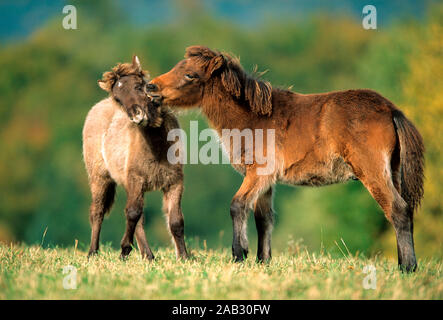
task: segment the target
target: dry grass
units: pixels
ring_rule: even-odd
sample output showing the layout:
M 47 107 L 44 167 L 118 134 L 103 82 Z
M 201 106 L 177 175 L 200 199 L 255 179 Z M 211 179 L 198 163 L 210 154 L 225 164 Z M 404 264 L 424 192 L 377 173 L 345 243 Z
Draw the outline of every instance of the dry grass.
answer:
M 382 259 L 370 259 L 349 256 L 341 259 L 333 259 L 327 255 L 320 256 L 306 252 L 295 254 L 277 253 L 269 264 L 257 264 L 252 257 L 242 264 L 237 264 L 230 261 L 230 254 L 227 250 L 223 251 L 203 250 L 193 251 L 193 258 L 185 262 L 177 262 L 173 251 L 169 249 L 162 249 L 156 252 L 156 261 L 148 263 L 142 260 L 138 254 L 132 254 L 127 261 L 119 261 L 119 252 L 108 247 L 103 247 L 100 255 L 88 261 L 85 252 L 78 251 L 73 248 L 63 249 L 44 249 L 38 246 L 12 246 L 0 245 L 0 299 L 443 299 L 442 262 L 435 260 L 419 261 L 419 271 L 414 274 L 403 274 L 397 270 L 395 261 Z M 63 267 L 70 265 L 77 267 L 77 290 L 67 290 L 63 289 Z M 366 275 L 363 271 L 364 266 L 372 264 L 376 267 L 377 285 L 375 290 L 363 288 L 363 280 Z

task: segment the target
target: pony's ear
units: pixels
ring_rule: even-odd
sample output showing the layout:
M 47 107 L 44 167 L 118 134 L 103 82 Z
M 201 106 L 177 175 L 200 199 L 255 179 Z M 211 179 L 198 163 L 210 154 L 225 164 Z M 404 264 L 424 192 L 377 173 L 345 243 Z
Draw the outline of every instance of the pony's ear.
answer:
M 99 87 L 105 91 L 110 92 L 111 90 L 109 84 L 109 82 L 107 81 L 102 80 L 98 80 L 98 83 Z
M 206 71 L 207 76 L 210 77 L 213 73 L 219 69 L 224 65 L 225 61 L 224 57 L 221 55 L 217 55 L 209 61 Z
M 102 79 L 98 80 L 98 83 L 99 87 L 105 91 L 110 92 L 112 91 L 112 87 L 116 79 L 117 76 L 113 71 L 109 71 L 104 73 L 103 72 Z
M 249 78 L 245 82 L 245 97 L 249 102 L 251 110 L 258 115 L 270 116 L 272 113 L 272 88 L 269 82 L 256 80 Z
M 135 69 L 136 67 L 137 72 L 141 72 L 142 70 L 141 66 L 140 61 L 137 55 L 133 55 L 132 60 L 132 65 L 133 65 Z

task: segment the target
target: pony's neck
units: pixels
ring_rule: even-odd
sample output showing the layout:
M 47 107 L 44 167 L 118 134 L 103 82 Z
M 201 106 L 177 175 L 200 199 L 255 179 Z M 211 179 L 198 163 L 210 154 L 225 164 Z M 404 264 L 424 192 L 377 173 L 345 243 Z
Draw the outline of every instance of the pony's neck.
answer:
M 252 123 L 251 121 L 254 116 L 251 110 L 244 106 L 238 101 L 237 101 L 229 94 L 225 90 L 221 88 L 221 84 L 216 81 L 211 85 L 205 88 L 201 105 L 202 111 L 208 119 L 210 123 L 210 125 L 220 133 L 222 129 L 238 129 L 242 130 Z

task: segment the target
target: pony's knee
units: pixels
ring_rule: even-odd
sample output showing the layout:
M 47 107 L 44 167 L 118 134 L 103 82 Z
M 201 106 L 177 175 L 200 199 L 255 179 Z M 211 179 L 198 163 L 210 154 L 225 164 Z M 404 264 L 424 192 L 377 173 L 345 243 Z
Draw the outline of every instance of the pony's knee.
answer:
M 138 222 L 143 213 L 143 209 L 138 207 L 129 207 L 126 211 L 126 216 L 128 220 L 128 221 L 135 222 L 135 223 Z
M 238 218 L 242 213 L 244 210 L 246 206 L 244 202 L 239 199 L 234 198 L 231 203 L 230 210 L 231 217 L 234 219 Z

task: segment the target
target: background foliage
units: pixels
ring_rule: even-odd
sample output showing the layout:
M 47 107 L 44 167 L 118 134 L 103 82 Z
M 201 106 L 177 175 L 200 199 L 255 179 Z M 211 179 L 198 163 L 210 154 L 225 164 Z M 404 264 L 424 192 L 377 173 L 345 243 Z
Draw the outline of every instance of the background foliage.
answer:
M 133 53 L 138 54 L 144 67 L 154 76 L 169 70 L 183 55 L 187 45 L 201 44 L 233 53 L 240 57 L 244 68 L 251 71 L 256 63 L 260 70 L 269 70 L 264 77 L 276 86 L 292 87 L 294 91 L 307 93 L 355 88 L 370 88 L 376 90 L 399 106 L 415 123 L 423 135 L 426 147 L 426 172 L 425 199 L 416 220 L 416 242 L 419 256 L 442 255 L 443 231 L 442 212 L 442 133 L 440 124 L 443 119 L 442 49 L 443 5 L 431 4 L 422 18 L 398 17 L 374 30 L 364 30 L 361 26 L 361 16 L 350 13 L 327 13 L 320 7 L 306 16 L 297 19 L 269 17 L 252 25 L 244 25 L 215 14 L 198 1 L 181 1 L 173 4 L 179 15 L 166 23 L 143 25 L 133 23 L 117 3 L 98 1 L 73 1 L 77 8 L 79 30 L 64 30 L 61 26 L 62 12 L 39 27 L 35 27 L 30 36 L 0 45 L 0 240 L 39 243 L 43 240 L 47 245 L 73 245 L 76 238 L 84 248 L 89 244 L 88 208 L 90 197 L 81 151 L 81 133 L 83 122 L 89 109 L 107 95 L 95 84 L 98 78 L 118 62 L 129 61 Z M 326 250 L 338 255 L 337 243 L 344 241 L 351 252 L 395 254 L 394 234 L 374 200 L 358 181 L 345 184 L 313 189 L 278 186 L 275 201 L 277 216 L 274 232 L 275 248 L 280 251 L 302 240 L 310 250 Z M 183 202 L 187 239 L 191 246 L 229 247 L 231 239 L 230 201 L 242 178 L 227 165 L 186 165 L 185 170 L 185 192 Z M 161 211 L 161 197 L 158 192 L 146 196 L 146 228 L 149 241 L 155 247 L 169 245 L 170 241 Z M 120 188 L 112 214 L 104 222 L 102 240 L 117 247 L 124 230 L 123 209 L 126 195 Z M 180 115 L 181 127 L 188 129 L 190 120 L 198 118 L 200 129 L 207 127 L 204 117 L 196 111 Z M 250 220 L 251 246 L 255 246 L 255 228 Z

